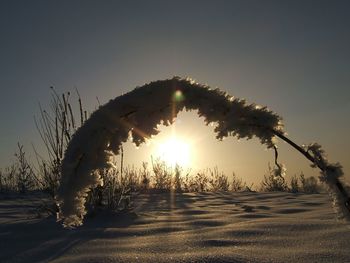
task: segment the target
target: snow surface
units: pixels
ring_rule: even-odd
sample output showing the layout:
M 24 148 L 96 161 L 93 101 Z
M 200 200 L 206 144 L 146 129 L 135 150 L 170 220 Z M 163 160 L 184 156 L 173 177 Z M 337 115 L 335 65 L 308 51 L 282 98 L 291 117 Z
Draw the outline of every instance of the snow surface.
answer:
M 35 214 L 29 212 L 41 201 L 16 197 L 6 198 L 0 195 L 0 262 L 179 262 L 350 262 L 350 225 L 344 221 L 338 221 L 331 205 L 330 197 L 326 194 L 315 194 L 311 195 L 286 193 L 258 193 L 244 192 L 242 193 L 178 193 L 144 194 L 136 197 L 133 210 L 127 213 L 117 214 L 102 212 L 86 218 L 83 226 L 73 230 L 65 229 L 52 218 L 35 218 Z

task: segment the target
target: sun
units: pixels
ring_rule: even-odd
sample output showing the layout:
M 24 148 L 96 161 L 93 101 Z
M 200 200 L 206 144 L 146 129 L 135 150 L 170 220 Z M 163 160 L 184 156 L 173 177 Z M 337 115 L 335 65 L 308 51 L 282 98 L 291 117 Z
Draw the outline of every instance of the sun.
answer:
M 185 167 L 189 165 L 191 160 L 191 148 L 189 143 L 182 139 L 176 137 L 172 137 L 170 138 L 165 140 L 158 144 L 155 153 L 157 158 L 159 158 L 164 161 L 167 165 L 172 166 L 179 165 L 183 167 Z

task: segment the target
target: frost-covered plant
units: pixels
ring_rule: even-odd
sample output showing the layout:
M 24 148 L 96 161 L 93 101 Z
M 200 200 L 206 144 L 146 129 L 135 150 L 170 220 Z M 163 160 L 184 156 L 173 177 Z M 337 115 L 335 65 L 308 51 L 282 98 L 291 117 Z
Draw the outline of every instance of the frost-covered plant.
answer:
M 343 174 L 342 166 L 338 163 L 330 163 L 327 158 L 324 151 L 320 145 L 316 143 L 312 143 L 314 144 L 304 145 L 304 149 L 307 157 L 312 160 L 312 167 L 317 167 L 321 170 L 319 179 L 326 184 L 332 197 L 334 202 L 334 206 L 337 210 L 340 218 L 344 218 L 350 220 L 350 208 L 349 187 L 343 186 L 339 179 Z
M 289 191 L 293 193 L 298 193 L 300 190 L 300 188 L 297 176 L 295 175 L 293 176 L 292 177 L 290 183 L 290 187 Z
M 269 148 L 275 147 L 274 137 L 278 136 L 296 148 L 297 145 L 285 137 L 281 117 L 268 109 L 254 104 L 247 104 L 245 100 L 235 98 L 218 89 L 212 89 L 208 86 L 197 83 L 189 79 L 182 79 L 176 76 L 172 79 L 152 82 L 114 99 L 99 108 L 90 117 L 76 132 L 69 143 L 61 166 L 62 176 L 58 196 L 59 210 L 58 219 L 62 219 L 65 226 L 71 227 L 80 225 L 86 212 L 85 203 L 89 189 L 103 183 L 101 177 L 96 171 L 108 167 L 112 154 L 119 154 L 122 144 L 130 137 L 137 146 L 159 133 L 158 126 L 162 123 L 167 126 L 173 123 L 178 113 L 183 110 L 197 110 L 199 116 L 203 116 L 206 124 L 214 123 L 214 131 L 218 140 L 230 136 L 249 139 L 256 137 Z M 341 170 L 339 166 L 330 164 L 321 165 L 323 159 L 317 158 L 317 151 L 312 151 L 315 158 L 308 158 L 314 163 L 325 173 L 324 179 L 335 192 L 339 182 L 338 178 Z M 299 151 L 305 155 L 305 150 L 299 147 Z M 337 194 L 337 198 L 345 198 L 345 191 L 343 197 Z
M 233 172 L 232 174 L 232 178 L 231 189 L 233 192 L 237 192 L 242 191 L 245 189 L 246 189 L 247 185 L 245 181 L 244 183 L 242 179 L 237 177 L 237 175 Z
M 16 176 L 18 167 L 18 163 L 14 163 L 9 166 L 4 168 L 3 170 L 0 170 L 0 192 L 4 192 L 11 191 L 9 192 L 16 191 L 17 191 L 17 181 Z
M 213 168 L 215 169 L 209 169 L 210 179 L 209 178 L 209 183 L 211 190 L 216 191 L 228 191 L 230 186 L 228 179 L 228 178 L 224 173 L 219 171 L 217 167 Z
M 43 145 L 47 152 L 47 158 L 43 158 L 34 148 L 35 154 L 36 152 L 37 163 L 35 171 L 39 176 L 41 187 L 54 199 L 57 193 L 61 176 L 61 165 L 65 151 L 73 135 L 76 131 L 84 122 L 87 118 L 87 112 L 83 110 L 82 101 L 77 90 L 78 99 L 77 100 L 78 113 L 74 111 L 74 106 L 71 102 L 71 93 L 69 92 L 59 95 L 52 86 L 51 88 L 51 96 L 50 107 L 46 110 L 40 106 L 40 116 L 35 118 L 35 125 L 43 143 Z
M 160 190 L 170 190 L 172 186 L 172 171 L 171 167 L 168 167 L 165 162 L 160 160 L 161 159 L 158 159 L 154 161 L 152 159 L 152 168 L 153 174 L 154 188 Z
M 198 172 L 190 181 L 190 191 L 193 192 L 204 192 L 209 190 L 208 185 L 209 179 L 207 175 L 206 171 L 200 171 L 202 172 Z
M 182 169 L 177 163 L 174 168 L 174 173 L 172 183 L 172 188 L 177 192 L 181 192 L 182 190 L 183 182 L 182 173 Z
M 195 187 L 194 176 L 189 173 L 191 172 L 189 172 L 183 176 L 182 177 L 182 185 L 181 190 L 184 192 L 193 192 L 195 191 Z
M 34 188 L 38 182 L 28 161 L 25 155 L 25 153 L 22 145 L 18 143 L 17 145 L 18 147 L 18 152 L 14 153 L 17 160 L 18 165 L 17 168 L 17 188 L 20 193 L 24 193 Z
M 87 205 L 89 209 L 92 213 L 97 209 L 106 208 L 110 210 L 119 210 L 121 201 L 130 191 L 131 184 L 129 185 L 130 182 L 121 178 L 119 170 L 113 167 L 111 168 L 101 169 L 97 172 L 99 172 L 100 176 L 103 180 L 103 184 L 91 189 L 88 195 L 87 201 Z
M 317 178 L 313 177 L 314 176 L 308 177 L 306 178 L 304 174 L 302 172 L 300 175 L 301 189 L 301 191 L 305 193 L 318 193 L 320 192 L 320 188 L 318 184 Z
M 32 167 L 29 162 L 26 156 L 24 149 L 22 144 L 17 144 L 18 149 L 14 156 L 15 156 L 15 160 L 12 165 L 8 166 L 4 170 L 0 171 L 0 192 L 5 191 L 16 191 L 20 193 L 25 193 L 30 190 L 34 190 L 37 189 L 40 182 L 33 171 Z
M 268 174 L 265 174 L 263 180 L 261 184 L 261 190 L 270 192 L 277 191 L 286 191 L 288 188 L 287 184 L 284 178 L 284 174 L 285 168 L 281 167 L 272 168 L 269 164 L 268 169 Z
M 149 189 L 150 185 L 150 172 L 148 170 L 148 164 L 147 162 L 143 162 L 142 164 L 142 168 L 140 170 L 141 185 L 140 190 L 145 190 Z

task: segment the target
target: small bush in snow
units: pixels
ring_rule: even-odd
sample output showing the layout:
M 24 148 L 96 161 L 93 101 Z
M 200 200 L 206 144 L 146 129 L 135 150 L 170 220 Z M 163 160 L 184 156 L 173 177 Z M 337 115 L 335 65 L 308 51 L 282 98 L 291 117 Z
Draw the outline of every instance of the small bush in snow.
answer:
M 300 188 L 298 180 L 298 178 L 295 174 L 291 179 L 290 184 L 290 192 L 295 193 L 296 193 L 300 192 Z
M 230 186 L 228 179 L 228 178 L 223 172 L 219 172 L 218 168 L 216 167 L 213 169 L 209 169 L 210 178 L 209 181 L 209 186 L 212 191 L 228 191 Z
M 261 190 L 264 191 L 270 192 L 275 191 L 283 191 L 283 192 L 288 190 L 288 187 L 286 182 L 284 178 L 280 173 L 279 168 L 277 172 L 276 169 L 271 168 L 270 164 L 268 167 L 268 174 L 266 174 L 264 175 L 264 179 L 261 184 Z
M 305 193 L 311 193 L 311 194 L 315 193 L 319 193 L 320 191 L 320 186 L 319 186 L 317 178 L 313 177 L 313 176 L 306 178 L 305 177 L 305 176 L 302 172 L 300 175 L 301 189 L 301 191 Z
M 247 185 L 242 179 L 237 177 L 237 176 L 233 171 L 232 176 L 231 190 L 235 192 L 243 191 L 247 189 Z

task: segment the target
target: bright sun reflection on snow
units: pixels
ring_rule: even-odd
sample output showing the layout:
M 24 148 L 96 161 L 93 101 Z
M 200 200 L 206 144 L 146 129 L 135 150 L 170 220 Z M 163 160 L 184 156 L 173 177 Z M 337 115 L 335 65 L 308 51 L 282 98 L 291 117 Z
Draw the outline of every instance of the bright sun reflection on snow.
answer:
M 158 144 L 155 154 L 157 158 L 166 162 L 166 164 L 171 165 L 169 166 L 174 166 L 177 164 L 181 166 L 188 166 L 190 163 L 190 144 L 188 143 L 184 140 L 174 137 L 171 138 Z

